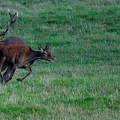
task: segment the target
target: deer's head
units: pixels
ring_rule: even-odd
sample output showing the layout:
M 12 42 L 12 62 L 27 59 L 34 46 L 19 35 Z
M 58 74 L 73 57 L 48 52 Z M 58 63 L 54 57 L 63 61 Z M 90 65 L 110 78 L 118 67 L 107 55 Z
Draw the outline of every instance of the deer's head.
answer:
M 42 48 L 42 46 L 39 46 L 38 48 L 42 54 L 43 59 L 50 61 L 54 61 L 54 58 L 52 56 L 50 50 L 49 52 L 49 47 L 47 43 L 45 47 L 46 48 Z

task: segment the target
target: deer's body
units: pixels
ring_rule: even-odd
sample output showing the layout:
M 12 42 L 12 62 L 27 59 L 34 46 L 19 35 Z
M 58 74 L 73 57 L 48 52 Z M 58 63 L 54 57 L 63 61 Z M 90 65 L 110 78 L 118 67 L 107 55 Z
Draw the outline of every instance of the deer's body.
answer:
M 14 45 L 10 45 L 8 46 L 4 48 L 3 48 L 2 52 L 3 50 L 4 57 L 7 63 L 10 64 L 15 64 L 17 68 L 18 67 L 19 68 L 20 67 L 24 67 L 24 63 L 25 63 L 30 60 L 30 61 L 34 61 L 32 60 L 39 58 L 37 59 L 42 58 L 41 53 L 42 52 L 33 50 L 28 46 Z
M 23 41 L 19 38 L 17 37 L 12 37 L 14 36 L 10 37 L 2 41 L 0 41 L 0 50 L 9 46 L 10 45 L 25 45 Z M 1 72 L 2 71 L 7 67 L 7 63 L 4 63 L 4 67 L 3 65 Z

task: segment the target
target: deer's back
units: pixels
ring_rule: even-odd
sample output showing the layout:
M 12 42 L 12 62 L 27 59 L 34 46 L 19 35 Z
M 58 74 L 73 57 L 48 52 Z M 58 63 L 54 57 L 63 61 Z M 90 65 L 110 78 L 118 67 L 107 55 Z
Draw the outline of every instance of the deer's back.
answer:
M 2 41 L 1 42 L 5 45 L 15 44 L 24 45 L 24 43 L 20 38 L 16 37 L 12 37 L 14 36 L 10 37 Z

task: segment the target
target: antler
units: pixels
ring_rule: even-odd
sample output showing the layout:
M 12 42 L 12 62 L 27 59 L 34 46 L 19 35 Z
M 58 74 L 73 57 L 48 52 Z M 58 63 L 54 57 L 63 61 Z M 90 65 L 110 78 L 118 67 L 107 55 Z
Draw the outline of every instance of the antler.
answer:
M 7 27 L 6 30 L 0 33 L 0 40 L 4 38 L 2 37 L 4 37 L 6 33 L 12 25 L 12 24 L 16 22 L 18 14 L 18 12 L 14 13 L 15 14 L 10 13 L 10 10 L 8 8 L 8 12 L 10 16 L 10 22 Z

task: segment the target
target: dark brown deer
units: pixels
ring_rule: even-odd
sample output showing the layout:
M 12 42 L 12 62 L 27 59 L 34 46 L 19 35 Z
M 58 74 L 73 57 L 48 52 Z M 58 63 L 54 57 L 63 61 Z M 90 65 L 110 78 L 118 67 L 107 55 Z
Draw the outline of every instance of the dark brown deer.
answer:
M 0 41 L 0 49 L 1 49 L 11 44 L 15 44 L 24 45 L 24 43 L 20 38 L 16 37 L 13 36 L 6 39 L 5 40 L 2 40 L 4 37 L 7 32 L 12 25 L 16 22 L 18 14 L 17 12 L 13 14 L 11 13 L 9 9 L 8 8 L 8 12 L 10 17 L 10 21 L 7 27 L 4 31 L 0 32 L 0 40 L 1 40 L 3 41 Z M 3 71 L 7 66 L 7 65 L 5 62 L 2 70 Z
M 4 78 L 5 83 L 12 79 L 12 77 L 14 73 L 17 68 L 23 68 L 27 70 L 29 72 L 26 75 L 21 78 L 16 79 L 19 81 L 22 81 L 24 79 L 29 75 L 31 74 L 31 70 L 32 71 L 30 66 L 33 64 L 36 59 L 42 59 L 50 61 L 53 61 L 53 57 L 51 55 L 50 51 L 48 49 L 48 44 L 47 44 L 44 49 L 40 46 L 39 45 L 39 50 L 36 50 L 38 51 L 32 49 L 31 47 L 23 45 L 10 45 L 6 47 L 1 50 L 0 51 L 1 58 L 0 59 L 0 80 L 2 83 Z M 1 71 L 4 64 L 4 62 L 8 64 L 6 65 L 9 65 L 8 69 L 6 71 L 3 76 L 2 78 Z

